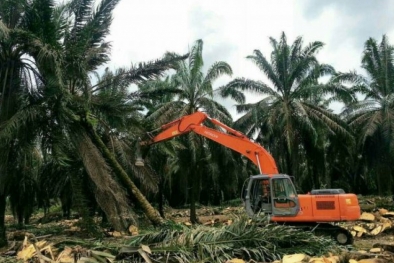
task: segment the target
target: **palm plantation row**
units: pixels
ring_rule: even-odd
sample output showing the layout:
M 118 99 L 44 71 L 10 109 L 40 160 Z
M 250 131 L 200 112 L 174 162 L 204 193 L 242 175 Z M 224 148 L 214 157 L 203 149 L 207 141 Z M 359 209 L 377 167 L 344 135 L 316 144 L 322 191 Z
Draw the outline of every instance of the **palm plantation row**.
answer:
M 317 60 L 316 55 L 323 46 L 321 42 L 303 43 L 301 36 L 289 44 L 284 33 L 278 39 L 270 38 L 272 52 L 268 60 L 258 49 L 246 58 L 260 68 L 268 82 L 237 78 L 222 87 L 213 88 L 215 80 L 224 75 L 232 75 L 232 67 L 225 62 L 217 62 L 207 67 L 203 64 L 203 40 L 196 41 L 188 54 L 180 55 L 167 52 L 161 59 L 111 71 L 107 69 L 101 75 L 97 73 L 110 59 L 110 44 L 106 40 L 112 20 L 111 14 L 119 0 L 102 0 L 96 8 L 90 0 L 75 0 L 60 5 L 50 0 L 5 0 L 0 3 L 0 181 L 0 246 L 5 244 L 4 214 L 8 199 L 20 224 L 27 223 L 35 208 L 48 209 L 50 199 L 60 198 L 65 209 L 70 205 L 87 220 L 98 206 L 115 229 L 122 230 L 136 223 L 136 211 L 142 211 L 154 225 L 163 224 L 163 206 L 167 204 L 171 206 L 190 204 L 192 221 L 196 222 L 195 203 L 216 204 L 239 197 L 243 182 L 248 175 L 258 173 L 257 169 L 238 154 L 215 143 L 191 133 L 141 150 L 147 164 L 144 168 L 134 166 L 139 138 L 144 138 L 145 134 L 176 118 L 200 110 L 257 140 L 273 155 L 281 172 L 294 176 L 300 192 L 322 187 L 341 187 L 349 191 L 365 194 L 371 193 L 390 194 L 393 188 L 391 163 L 394 147 L 394 75 L 393 48 L 384 36 L 380 43 L 371 38 L 366 42 L 361 64 L 368 76 L 364 77 L 355 72 L 341 73 Z M 221 98 L 232 98 L 241 117 L 235 122 L 226 108 L 220 104 Z M 245 101 L 246 91 L 262 96 L 260 101 L 250 104 Z M 338 115 L 328 107 L 334 101 L 343 103 L 345 110 Z M 130 92 L 130 84 L 138 85 L 138 91 Z M 329 77 L 329 81 L 321 82 L 323 76 Z M 158 210 L 150 204 L 158 204 Z

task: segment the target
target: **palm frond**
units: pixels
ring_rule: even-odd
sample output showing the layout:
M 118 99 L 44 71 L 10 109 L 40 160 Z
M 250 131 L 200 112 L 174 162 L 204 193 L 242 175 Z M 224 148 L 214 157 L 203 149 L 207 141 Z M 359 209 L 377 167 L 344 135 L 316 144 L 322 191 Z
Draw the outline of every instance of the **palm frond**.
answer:
M 213 97 L 212 82 L 222 75 L 226 75 L 231 76 L 232 74 L 232 70 L 230 66 L 230 65 L 225 62 L 219 61 L 220 62 L 215 62 L 208 70 L 206 75 L 202 82 L 200 87 L 201 87 L 198 92 L 199 93 L 203 96 L 206 94 L 212 97 Z
M 373 114 L 366 114 L 361 117 L 354 120 L 352 124 L 361 123 L 363 123 L 362 132 L 361 137 L 362 135 L 361 143 L 365 143 L 366 139 L 370 137 L 376 133 L 378 129 L 382 126 L 382 119 L 381 112 L 376 112 Z M 372 115 L 373 116 L 368 116 L 368 115 Z
M 319 41 L 315 41 L 310 43 L 303 49 L 302 54 L 303 56 L 307 57 L 311 56 L 315 54 L 321 49 L 324 47 L 324 43 Z
M 112 21 L 112 17 L 111 13 L 119 1 L 120 0 L 102 0 L 101 2 L 81 30 L 80 35 L 78 40 L 84 48 L 81 50 L 89 50 L 86 55 L 87 60 L 86 62 L 89 66 L 90 69 L 95 69 L 96 67 L 109 60 L 108 54 L 110 46 L 109 43 L 105 42 L 105 38 L 109 33 L 110 26 Z
M 270 87 L 262 82 L 260 81 L 256 81 L 243 78 L 236 78 L 227 84 L 225 90 L 232 89 L 238 89 L 242 91 L 247 91 L 256 92 L 257 94 L 264 95 L 270 95 L 275 97 L 279 97 L 279 94 Z
M 226 84 L 226 86 L 222 86 L 215 90 L 214 92 L 216 92 L 222 96 L 223 98 L 227 98 L 229 97 L 234 100 L 238 103 L 245 103 L 245 96 L 243 92 L 236 89 L 232 87 L 228 87 Z
M 171 69 L 176 61 L 182 60 L 186 57 L 174 57 L 176 58 L 170 57 L 171 58 L 164 57 L 163 59 L 159 59 L 155 61 L 151 62 L 141 63 L 128 69 L 114 77 L 114 80 L 120 81 L 121 80 L 125 81 L 129 84 L 134 83 L 138 84 L 143 83 L 147 80 L 152 80 L 162 76 L 165 71 Z M 92 87 L 92 91 L 95 92 L 105 87 L 105 86 L 98 84 Z
M 200 38 L 199 40 L 197 40 L 193 46 L 189 56 L 189 68 L 191 76 L 191 79 L 195 79 L 197 74 L 200 72 L 203 66 L 203 60 L 202 56 L 203 46 L 203 42 Z
M 260 50 L 254 50 L 254 56 L 247 56 L 247 58 L 252 60 L 266 75 L 268 78 L 274 85 L 277 89 L 281 90 L 283 89 L 283 85 L 272 67 L 272 66 L 267 60 L 261 52 Z
M 154 122 L 156 127 L 164 124 L 171 120 L 178 118 L 182 116 L 185 108 L 185 103 L 182 101 L 170 101 L 172 102 L 165 103 L 161 105 L 158 105 L 158 108 L 153 112 L 149 115 L 147 116 L 147 120 L 153 122 Z
M 217 102 L 211 99 L 204 97 L 200 97 L 202 98 L 199 98 L 198 102 L 202 110 L 207 112 L 210 117 L 215 118 L 223 122 L 228 124 L 232 123 L 232 120 L 231 115 L 225 107 Z
M 260 129 L 264 124 L 269 122 L 269 116 L 275 118 L 279 117 L 270 110 L 271 106 L 271 101 L 269 97 L 254 104 L 249 104 L 237 105 L 237 112 L 247 112 L 234 123 L 235 127 L 245 133 L 249 137 L 253 136 L 260 131 Z
M 361 115 L 365 113 L 375 111 L 379 109 L 379 105 L 376 101 L 370 100 L 362 100 L 364 101 L 360 101 L 349 104 L 342 113 L 342 114 L 347 121 L 351 123 L 351 119 L 358 115 Z
M 315 236 L 310 232 L 298 230 L 291 227 L 270 224 L 260 227 L 256 224 L 248 222 L 247 218 L 238 218 L 230 225 L 219 228 L 200 226 L 189 228 L 179 225 L 170 224 L 159 231 L 149 233 L 135 237 L 130 241 L 129 245 L 134 246 L 139 246 L 142 244 L 149 244 L 152 251 L 151 259 L 154 259 L 156 254 L 163 253 L 168 257 L 174 258 L 180 262 L 199 262 L 203 261 L 218 262 L 222 262 L 235 258 L 241 258 L 247 260 L 253 259 L 259 261 L 266 262 L 280 259 L 284 254 L 291 253 L 321 254 L 337 249 L 331 240 Z
M 27 130 L 26 128 L 33 123 L 38 121 L 38 119 L 43 117 L 40 106 L 33 105 L 20 110 L 13 115 L 10 119 L 0 124 L 0 140 L 9 141 L 15 138 L 18 132 L 22 129 Z
M 348 129 L 345 122 L 341 120 L 339 116 L 329 111 L 315 105 L 307 103 L 304 102 L 304 107 L 308 110 L 308 114 L 310 118 L 319 123 L 323 125 L 331 131 L 331 132 L 340 134 L 344 136 L 352 142 L 354 138 Z
M 73 14 L 75 16 L 74 19 L 74 24 L 73 29 L 71 32 L 71 36 L 73 41 L 75 41 L 77 37 L 81 30 L 90 19 L 91 17 L 93 2 L 92 0 L 72 0 L 70 3 L 70 10 Z
M 0 40 L 3 39 L 7 38 L 9 34 L 9 28 L 3 23 L 4 22 L 0 20 Z
M 311 134 L 310 138 L 316 143 L 317 139 L 317 132 L 314 124 L 311 120 L 308 115 L 308 110 L 304 108 L 304 104 L 299 101 L 294 100 L 291 104 L 294 110 L 295 119 L 301 127 L 301 130 L 305 131 L 310 134 Z

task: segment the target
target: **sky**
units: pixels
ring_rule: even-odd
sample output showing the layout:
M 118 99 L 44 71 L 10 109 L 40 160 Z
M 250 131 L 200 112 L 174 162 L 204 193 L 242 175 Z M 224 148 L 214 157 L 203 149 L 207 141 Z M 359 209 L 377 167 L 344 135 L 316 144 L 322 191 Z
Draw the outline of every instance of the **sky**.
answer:
M 363 73 L 360 67 L 362 53 L 365 41 L 371 37 L 379 41 L 385 33 L 394 44 L 394 0 L 327 0 L 323 1 L 311 0 L 244 0 L 240 1 L 230 0 L 147 0 L 143 1 L 121 0 L 113 12 L 113 21 L 109 38 L 112 43 L 111 63 L 107 66 L 114 69 L 161 58 L 167 51 L 186 54 L 198 38 L 204 41 L 203 54 L 205 70 L 216 61 L 226 61 L 232 68 L 234 74 L 230 77 L 222 77 L 214 83 L 214 88 L 228 83 L 232 78 L 241 77 L 257 80 L 267 81 L 263 74 L 246 56 L 251 55 L 254 49 L 258 49 L 268 58 L 272 50 L 269 41 L 269 36 L 279 40 L 281 33 L 285 33 L 290 44 L 299 36 L 303 36 L 304 44 L 314 41 L 322 41 L 325 45 L 318 55 L 319 62 L 333 65 L 337 71 L 345 72 L 353 70 Z M 241 116 L 235 112 L 235 101 L 219 99 L 228 109 L 235 118 Z M 255 102 L 262 98 L 247 93 L 247 103 Z M 339 111 L 340 105 L 332 104 L 332 109 Z

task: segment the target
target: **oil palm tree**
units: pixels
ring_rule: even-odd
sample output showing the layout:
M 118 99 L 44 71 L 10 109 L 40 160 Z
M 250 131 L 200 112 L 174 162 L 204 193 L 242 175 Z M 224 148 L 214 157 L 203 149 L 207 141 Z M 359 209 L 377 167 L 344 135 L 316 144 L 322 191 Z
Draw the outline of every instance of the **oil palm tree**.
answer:
M 177 158 L 177 151 L 186 148 L 177 140 L 172 140 L 151 146 L 149 150 L 145 150 L 143 153 L 146 163 L 153 169 L 154 173 L 158 175 L 157 181 L 158 185 L 157 201 L 160 215 L 164 218 L 165 216 L 164 207 L 166 199 L 170 200 L 174 192 L 173 189 L 177 189 L 172 184 L 174 181 L 172 177 L 171 165 Z M 143 94 L 148 94 L 148 96 L 144 96 L 139 100 L 139 104 L 142 105 L 147 112 L 146 115 L 148 116 L 156 111 L 162 105 L 175 100 L 177 93 L 181 91 L 173 86 L 175 86 L 173 81 L 171 81 L 171 76 L 168 75 L 164 78 L 145 82 L 138 86 L 138 90 Z M 145 131 L 156 129 L 155 124 L 149 121 L 144 121 Z
M 40 81 L 35 81 L 34 96 L 9 119 L 3 126 L 0 137 L 6 140 L 12 139 L 17 132 L 35 123 L 40 125 L 41 131 L 43 152 L 50 152 L 60 164 L 67 160 L 67 155 L 63 148 L 73 146 L 75 155 L 80 159 L 87 174 L 95 184 L 97 201 L 107 214 L 115 228 L 124 229 L 129 221 L 128 214 L 129 208 L 122 189 L 111 175 L 111 170 L 125 185 L 130 195 L 135 196 L 153 223 L 161 223 L 162 220 L 129 177 L 114 155 L 109 149 L 103 140 L 101 126 L 96 125 L 105 123 L 104 114 L 98 114 L 104 103 L 97 102 L 99 91 L 106 87 L 100 83 L 92 86 L 88 75 L 109 60 L 110 44 L 105 40 L 112 19 L 111 14 L 118 1 L 114 0 L 103 0 L 94 8 L 93 1 L 87 0 L 81 1 L 75 0 L 63 5 L 54 6 L 54 1 L 48 0 L 36 0 L 24 5 L 26 12 L 19 12 L 24 15 L 22 20 L 28 31 L 22 35 L 24 41 L 32 44 L 27 48 L 28 54 L 35 65 L 35 69 L 40 72 Z M 173 62 L 183 58 L 168 56 L 156 61 L 140 64 L 123 70 L 112 78 L 114 82 L 124 82 L 129 84 L 157 77 L 170 68 Z M 127 105 L 118 105 L 118 113 L 125 108 L 131 108 Z M 123 104 L 130 100 L 122 98 Z M 36 39 L 42 40 L 38 46 Z
M 29 44 L 33 38 L 25 28 L 23 19 L 25 13 L 26 1 L 22 0 L 5 0 L 0 3 L 0 88 L 0 123 L 1 131 L 6 122 L 10 120 L 20 107 L 26 106 L 34 93 L 34 87 L 41 84 L 41 77 L 36 68 L 36 64 L 32 61 L 28 55 L 30 49 L 34 46 L 42 46 L 42 42 L 39 38 L 34 38 L 34 45 Z M 36 123 L 31 125 L 28 130 L 21 130 L 15 133 L 13 137 L 7 140 L 1 138 L 0 154 L 0 178 L 1 182 L 0 197 L 0 247 L 6 244 L 4 221 L 5 205 L 5 199 L 8 194 L 11 189 L 12 185 L 25 186 L 30 189 L 34 180 L 34 175 L 37 167 L 27 164 L 28 160 L 33 160 L 36 155 L 36 136 L 38 131 Z M 34 194 L 33 191 L 13 191 L 13 200 L 20 198 L 27 200 L 26 194 Z M 14 209 L 20 216 L 27 207 L 32 205 L 25 202 L 21 203 L 18 208 L 14 201 Z M 40 54 L 45 56 L 45 50 Z M 21 163 L 17 163 L 18 159 Z M 33 198 L 28 199 L 33 201 Z
M 231 123 L 231 117 L 226 108 L 214 100 L 214 95 L 213 82 L 219 77 L 223 75 L 232 75 L 231 67 L 225 62 L 220 61 L 215 63 L 209 67 L 205 75 L 203 72 L 203 59 L 202 55 L 203 47 L 203 40 L 197 40 L 191 49 L 188 61 L 181 61 L 175 65 L 176 72 L 171 80 L 173 87 L 179 89 L 176 99 L 172 101 L 163 103 L 158 107 L 156 111 L 151 113 L 148 117 L 156 126 L 160 125 L 182 116 L 191 114 L 197 111 L 206 111 L 210 116 L 221 120 L 227 123 Z M 187 174 L 186 182 L 189 186 L 190 191 L 189 195 L 190 199 L 190 218 L 193 223 L 197 222 L 195 205 L 197 194 L 197 188 L 200 183 L 200 179 L 199 175 L 204 167 L 204 161 L 207 157 L 204 147 L 204 139 L 195 134 L 189 133 L 186 138 L 182 138 L 182 144 L 187 148 L 179 151 L 179 170 L 183 175 Z M 200 166 L 200 170 L 196 169 Z
M 222 61 L 216 62 L 210 66 L 204 77 L 203 68 L 204 64 L 202 55 L 203 47 L 203 40 L 197 40 L 195 44 L 191 49 L 188 61 L 180 61 L 175 65 L 176 73 L 172 78 L 172 87 L 178 89 L 176 100 L 164 103 L 153 113 L 149 117 L 150 119 L 154 119 L 157 124 L 162 124 L 172 119 L 189 114 L 191 114 L 199 110 L 206 111 L 211 116 L 228 122 L 231 118 L 227 110 L 213 99 L 214 95 L 213 82 L 220 77 L 224 75 L 232 75 L 232 68 L 227 63 Z
M 236 122 L 237 126 L 251 136 L 257 134 L 260 141 L 273 155 L 278 162 L 282 171 L 296 176 L 299 171 L 299 156 L 305 148 L 305 142 L 311 141 L 312 145 L 316 145 L 319 138 L 318 127 L 322 127 L 330 134 L 349 134 L 343 121 L 330 110 L 315 103 L 311 100 L 314 96 L 319 97 L 332 93 L 335 97 L 349 100 L 353 98 L 342 85 L 323 85 L 318 82 L 320 77 L 334 73 L 334 69 L 328 65 L 319 63 L 316 57 L 317 52 L 323 47 L 323 42 L 316 41 L 303 46 L 303 39 L 299 36 L 292 45 L 288 45 L 286 36 L 283 32 L 279 41 L 270 37 L 270 43 L 273 49 L 269 62 L 260 50 L 254 50 L 253 55 L 246 57 L 259 67 L 270 83 L 242 78 L 237 78 L 221 89 L 221 95 L 230 96 L 240 103 L 237 107 L 237 111 L 245 114 Z M 263 98 L 255 103 L 245 103 L 244 91 L 249 91 Z
M 366 41 L 362 59 L 362 67 L 368 76 L 359 75 L 355 72 L 345 73 L 340 73 L 336 76 L 335 81 L 349 83 L 353 85 L 352 90 L 364 98 L 349 105 L 344 113 L 350 126 L 353 128 L 358 139 L 359 152 L 369 160 L 366 162 L 370 172 L 375 173 L 379 194 L 386 194 L 393 193 L 393 171 L 391 161 L 394 156 L 394 88 L 394 48 L 389 42 L 387 36 L 384 35 L 380 43 L 371 38 Z

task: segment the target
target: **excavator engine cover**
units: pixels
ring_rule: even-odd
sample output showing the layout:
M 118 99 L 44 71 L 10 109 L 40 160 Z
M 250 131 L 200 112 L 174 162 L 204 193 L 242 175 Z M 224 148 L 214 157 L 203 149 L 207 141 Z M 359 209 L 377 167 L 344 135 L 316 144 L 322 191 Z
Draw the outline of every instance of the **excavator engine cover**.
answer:
M 345 194 L 345 191 L 342 189 L 315 189 L 311 191 L 311 195 L 319 195 L 336 194 Z

